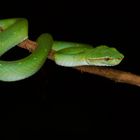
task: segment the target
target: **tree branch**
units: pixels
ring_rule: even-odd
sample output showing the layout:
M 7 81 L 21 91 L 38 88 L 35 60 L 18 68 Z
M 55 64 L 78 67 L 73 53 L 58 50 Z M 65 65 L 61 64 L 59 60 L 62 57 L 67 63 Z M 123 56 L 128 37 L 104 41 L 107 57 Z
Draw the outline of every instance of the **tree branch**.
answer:
M 129 72 L 122 71 L 110 68 L 104 67 L 88 66 L 81 66 L 77 67 L 72 67 L 82 72 L 86 72 L 92 74 L 94 74 L 108 78 L 117 82 L 125 83 L 133 85 L 140 86 L 140 76 L 133 74 Z M 31 52 L 32 52 L 36 49 L 37 45 L 37 43 L 28 39 L 24 41 L 18 45 L 18 46 L 28 50 Z M 54 51 L 51 51 L 49 54 L 48 58 L 54 61 Z

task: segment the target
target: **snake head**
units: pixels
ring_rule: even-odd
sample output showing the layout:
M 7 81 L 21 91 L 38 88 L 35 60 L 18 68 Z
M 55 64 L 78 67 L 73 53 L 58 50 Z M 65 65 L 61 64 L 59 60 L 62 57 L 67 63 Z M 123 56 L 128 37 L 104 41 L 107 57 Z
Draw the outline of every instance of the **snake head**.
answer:
M 121 62 L 124 57 L 124 55 L 120 53 L 117 49 L 113 48 L 103 45 L 99 46 L 90 50 L 86 56 L 86 61 L 88 65 L 103 66 L 113 66 L 117 65 Z

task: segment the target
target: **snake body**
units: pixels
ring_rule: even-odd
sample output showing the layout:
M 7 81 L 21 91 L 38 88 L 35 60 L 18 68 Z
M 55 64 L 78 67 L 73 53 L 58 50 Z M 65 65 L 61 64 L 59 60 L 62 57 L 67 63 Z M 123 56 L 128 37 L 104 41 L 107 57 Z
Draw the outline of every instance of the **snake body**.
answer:
M 38 71 L 42 66 L 46 60 L 50 51 L 53 50 L 55 51 L 54 59 L 56 63 L 57 64 L 63 66 L 71 67 L 76 66 L 86 65 L 107 66 L 112 66 L 116 65 L 120 63 L 124 56 L 120 53 L 114 48 L 111 48 L 107 46 L 103 45 L 94 48 L 90 45 L 77 43 L 69 42 L 57 41 L 53 41 L 52 36 L 49 34 L 45 33 L 41 35 L 40 35 L 37 40 L 38 47 L 37 48 L 33 53 L 26 57 L 22 59 L 14 61 L 6 61 L 0 60 L 0 80 L 3 81 L 16 81 L 24 79 L 32 75 Z M 0 33 L 0 56 L 1 56 L 10 49 L 16 45 L 17 45 L 23 41 L 28 38 L 28 22 L 26 19 L 22 18 L 14 18 L 10 19 L 6 19 L 0 20 L 0 29 L 2 30 Z

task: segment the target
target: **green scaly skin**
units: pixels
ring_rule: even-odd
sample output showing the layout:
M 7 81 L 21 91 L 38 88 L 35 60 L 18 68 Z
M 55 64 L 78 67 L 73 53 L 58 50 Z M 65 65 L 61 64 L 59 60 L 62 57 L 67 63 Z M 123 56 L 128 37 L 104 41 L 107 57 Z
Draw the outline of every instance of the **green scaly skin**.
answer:
M 16 81 L 24 79 L 32 75 L 38 71 L 42 66 L 47 58 L 48 54 L 52 47 L 53 41 L 51 35 L 47 34 L 42 34 L 37 40 L 38 46 L 36 50 L 30 55 L 22 59 L 14 61 L 0 61 L 0 80 L 3 81 Z M 0 33 L 0 52 L 1 56 L 3 54 L 15 45 L 19 44 L 21 42 L 28 37 L 27 32 L 28 32 L 27 21 L 26 19 L 9 19 L 7 20 L 1 20 L 0 23 L 0 28 L 1 26 L 4 30 L 4 31 Z
M 5 81 L 15 81 L 24 79 L 32 75 L 38 71 L 42 66 L 47 58 L 48 54 L 51 49 L 55 51 L 54 57 L 56 64 L 63 66 L 71 67 L 84 65 L 101 66 L 113 66 L 117 65 L 121 62 L 124 57 L 121 53 L 114 48 L 111 48 L 107 46 L 103 45 L 94 48 L 90 45 L 70 42 L 56 41 L 53 42 L 51 35 L 47 34 L 42 34 L 37 40 L 38 47 L 37 48 L 32 54 L 22 59 L 14 61 L 0 61 L 0 80 Z M 4 30 L 0 33 L 0 56 L 16 45 L 28 38 L 28 23 L 26 19 L 20 18 L 15 18 L 13 19 L 8 19 L 0 20 L 0 29 Z
M 54 54 L 56 64 L 63 66 L 71 67 L 78 66 L 86 65 L 95 66 L 113 66 L 117 65 L 121 62 L 124 57 L 116 48 L 109 47 L 105 45 L 101 45 L 95 48 L 94 49 L 91 45 L 75 43 L 71 43 L 71 45 L 67 45 L 67 48 L 64 48 L 65 44 L 67 44 L 67 42 L 54 42 L 53 47 L 54 50 L 56 50 L 55 56 Z M 56 49 L 58 43 L 61 44 L 61 45 L 63 49 Z

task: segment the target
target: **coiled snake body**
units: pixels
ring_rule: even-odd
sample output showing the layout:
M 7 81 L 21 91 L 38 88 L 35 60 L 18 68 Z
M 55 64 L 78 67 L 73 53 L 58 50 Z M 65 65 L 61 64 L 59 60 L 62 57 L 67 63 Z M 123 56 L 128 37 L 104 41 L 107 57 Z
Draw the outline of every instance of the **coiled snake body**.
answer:
M 54 60 L 58 65 L 70 67 L 85 65 L 108 66 L 112 66 L 117 65 L 120 63 L 124 56 L 114 48 L 111 48 L 107 46 L 103 45 L 94 48 L 90 45 L 77 43 L 69 42 L 57 41 L 53 41 L 52 37 L 50 34 L 44 33 L 38 37 L 36 43 L 37 41 L 38 46 L 36 50 L 28 56 L 22 59 L 14 61 L 6 61 L 0 60 L 0 80 L 3 81 L 16 81 L 24 79 L 32 75 L 38 71 L 42 66 L 46 60 L 50 51 L 53 50 L 55 51 L 54 58 Z M 27 19 L 21 18 L 13 18 L 11 19 L 4 19 L 0 20 L 0 56 L 1 56 L 10 49 L 23 41 L 28 38 L 28 23 Z

